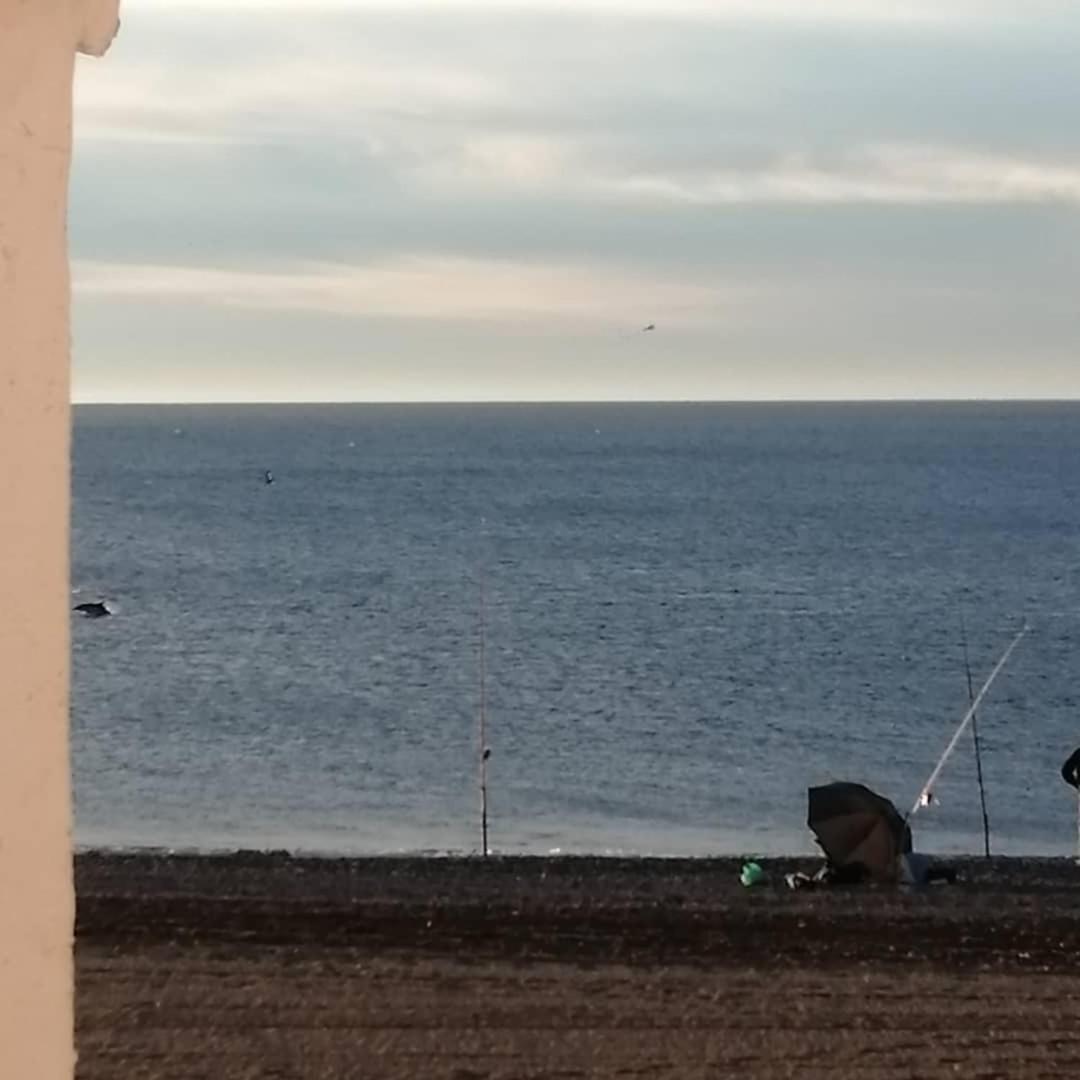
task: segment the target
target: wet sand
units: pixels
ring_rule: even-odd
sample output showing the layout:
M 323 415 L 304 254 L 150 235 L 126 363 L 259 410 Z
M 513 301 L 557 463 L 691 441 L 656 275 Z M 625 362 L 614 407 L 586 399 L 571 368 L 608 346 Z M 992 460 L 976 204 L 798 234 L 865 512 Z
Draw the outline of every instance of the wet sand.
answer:
M 739 861 L 559 858 L 311 860 L 245 853 L 216 857 L 86 854 L 76 859 L 79 1078 L 297 1078 L 724 1077 L 1080 1076 L 1080 871 L 1068 860 L 971 860 L 960 863 L 961 881 L 916 892 L 869 886 L 793 893 L 780 880 L 788 870 L 814 868 L 804 861 L 764 860 L 772 883 L 748 890 L 738 884 Z

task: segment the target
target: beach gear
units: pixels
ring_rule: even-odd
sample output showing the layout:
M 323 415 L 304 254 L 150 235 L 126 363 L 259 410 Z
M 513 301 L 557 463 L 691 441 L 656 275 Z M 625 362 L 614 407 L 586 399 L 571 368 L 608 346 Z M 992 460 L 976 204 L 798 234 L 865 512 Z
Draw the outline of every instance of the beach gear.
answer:
M 788 873 L 784 879 L 789 888 L 794 890 L 811 889 L 841 885 L 861 884 L 871 875 L 861 863 L 852 863 L 839 867 L 827 863 L 811 876 L 803 872 Z
M 807 824 L 814 833 L 831 866 L 838 869 L 847 868 L 853 872 L 861 867 L 869 876 L 888 878 L 895 876 L 897 857 L 912 850 L 910 829 L 892 803 L 863 785 L 849 782 L 837 782 L 809 788 Z
M 1080 790 L 1080 748 L 1077 748 L 1064 763 L 1061 769 L 1061 774 L 1064 781 L 1071 786 Z
M 743 886 L 750 887 L 758 884 L 762 884 L 768 879 L 762 867 L 756 862 L 751 861 L 744 864 L 741 870 L 740 876 L 740 880 Z
M 1077 748 L 1067 759 L 1061 768 L 1061 775 L 1064 781 L 1077 791 L 1077 840 L 1076 863 L 1080 866 L 1080 748 Z

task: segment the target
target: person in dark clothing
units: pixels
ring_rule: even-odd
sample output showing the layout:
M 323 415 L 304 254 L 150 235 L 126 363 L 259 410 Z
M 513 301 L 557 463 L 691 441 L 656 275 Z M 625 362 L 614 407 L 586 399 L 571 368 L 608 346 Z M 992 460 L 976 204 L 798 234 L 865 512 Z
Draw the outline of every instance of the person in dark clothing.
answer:
M 1061 775 L 1065 782 L 1076 789 L 1080 790 L 1080 748 L 1077 748 L 1069 757 L 1063 765 L 1061 769 Z

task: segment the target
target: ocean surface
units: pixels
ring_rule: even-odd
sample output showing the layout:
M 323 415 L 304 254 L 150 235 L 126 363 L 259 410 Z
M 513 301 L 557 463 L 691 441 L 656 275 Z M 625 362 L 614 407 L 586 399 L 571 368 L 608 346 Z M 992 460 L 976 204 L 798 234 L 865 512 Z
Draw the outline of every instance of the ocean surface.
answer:
M 806 787 L 834 779 L 860 780 L 908 810 L 968 708 L 965 641 L 976 691 L 1025 620 L 1031 625 L 977 716 L 994 853 L 1069 854 L 1077 847 L 1077 802 L 1057 771 L 1080 737 L 1080 404 L 987 404 L 80 407 L 75 409 L 72 603 L 105 598 L 115 615 L 95 620 L 72 614 L 76 844 L 210 849 L 256 847 L 342 853 L 479 851 L 478 726 L 483 681 L 488 744 L 490 847 L 500 853 L 780 854 L 816 851 L 806 825 Z M 916 847 L 933 853 L 981 852 L 983 842 L 972 737 L 966 732 L 944 768 L 933 805 L 913 818 Z

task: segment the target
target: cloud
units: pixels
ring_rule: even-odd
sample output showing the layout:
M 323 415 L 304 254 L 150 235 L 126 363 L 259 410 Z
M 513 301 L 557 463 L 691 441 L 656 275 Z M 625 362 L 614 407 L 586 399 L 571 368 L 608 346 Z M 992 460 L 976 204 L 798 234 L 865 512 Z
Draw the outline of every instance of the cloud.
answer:
M 717 157 L 742 148 L 771 157 L 789 153 L 817 154 L 877 143 L 955 144 L 1004 155 L 1025 149 L 1051 155 L 1071 143 L 1061 120 L 1080 107 L 1072 54 L 1058 44 L 1080 29 L 1080 16 L 1045 25 L 1030 17 L 1017 29 L 1002 29 L 988 13 L 1009 6 L 980 4 L 983 15 L 964 27 L 881 31 L 844 23 L 808 24 L 786 18 L 766 25 L 745 20 L 726 27 L 703 18 L 690 27 L 664 20 L 529 7 L 512 18 L 468 4 L 454 10 L 349 6 L 304 20 L 281 12 L 255 21 L 232 9 L 214 17 L 214 35 L 208 39 L 205 16 L 184 8 L 135 10 L 109 63 L 81 69 L 77 95 L 79 144 L 89 152 L 98 140 L 205 141 L 216 145 L 358 143 L 404 161 L 484 154 L 490 146 L 588 141 L 591 154 L 633 163 L 651 154 L 661 173 L 691 152 Z M 886 11 L 909 10 L 909 5 L 864 5 Z M 955 13 L 963 3 L 932 5 Z
M 355 317 L 481 321 L 538 321 L 551 317 L 566 323 L 631 326 L 640 312 L 668 311 L 686 327 L 714 314 L 718 305 L 746 303 L 752 290 L 730 284 L 677 281 L 658 274 L 588 263 L 537 263 L 411 255 L 367 265 L 301 263 L 278 269 L 191 267 L 75 261 L 72 269 L 73 293 L 82 298 L 115 298 L 192 303 L 215 307 L 314 312 Z
M 665 200 L 717 206 L 748 204 L 876 204 L 885 205 L 1053 203 L 1074 205 L 1080 202 L 1080 160 L 1063 162 L 1027 160 L 941 147 L 882 145 L 848 151 L 838 160 L 821 160 L 807 154 L 791 154 L 761 169 L 707 168 L 690 175 L 642 173 L 598 182 L 612 194 L 638 202 Z
M 328 11 L 363 14 L 387 11 L 418 11 L 436 13 L 487 12 L 511 15 L 537 10 L 553 16 L 565 13 L 614 16 L 625 18 L 656 17 L 705 19 L 713 21 L 744 20 L 844 21 L 898 23 L 926 22 L 935 24 L 969 20 L 1004 19 L 1026 19 L 1063 11 L 1066 7 L 1064 0 L 953 0 L 942 2 L 928 0 L 812 0 L 124 0 L 131 11 L 179 10 L 194 11 L 302 11 L 311 18 Z
M 162 132 L 204 133 L 212 137 L 227 135 L 246 141 L 323 132 L 332 127 L 334 109 L 346 108 L 351 114 L 388 113 L 405 117 L 426 114 L 437 106 L 443 110 L 478 108 L 498 100 L 495 86 L 484 73 L 449 64 L 398 62 L 367 55 L 360 63 L 340 56 L 335 63 L 319 64 L 300 56 L 276 56 L 274 52 L 256 59 L 240 57 L 216 70 L 212 80 L 194 77 L 184 69 L 171 69 L 159 63 L 132 63 L 116 78 L 83 79 L 78 97 L 79 137 L 86 140 L 125 132 L 153 137 Z
M 583 0 L 571 3 L 310 2 L 126 0 L 124 30 L 107 62 L 79 67 L 71 221 L 76 293 L 84 337 L 81 382 L 128 348 L 127 378 L 136 379 L 143 355 L 165 355 L 157 320 L 165 318 L 209 356 L 223 339 L 234 370 L 274 351 L 282 370 L 309 339 L 325 341 L 328 354 L 349 356 L 359 319 L 368 338 L 378 322 L 386 357 L 452 353 L 478 373 L 469 393 L 482 396 L 483 372 L 499 367 L 503 397 L 516 372 L 541 394 L 542 336 L 572 335 L 601 368 L 626 360 L 596 343 L 618 327 L 656 319 L 696 357 L 698 375 L 674 359 L 647 378 L 652 393 L 666 378 L 703 393 L 714 384 L 702 374 L 717 349 L 746 375 L 739 387 L 776 387 L 808 356 L 826 366 L 841 357 L 857 375 L 865 355 L 971 365 L 987 350 L 1023 352 L 1025 340 L 1056 356 L 1076 336 L 1070 287 L 1080 269 L 1080 227 L 1072 222 L 1080 195 L 1080 152 L 1071 123 L 1080 105 L 1073 50 L 1080 14 L 1071 5 L 982 0 L 903 4 L 854 0 Z M 314 359 L 303 375 L 330 384 L 343 374 Z M 589 393 L 612 382 L 598 369 Z M 121 315 L 128 344 L 115 341 Z

